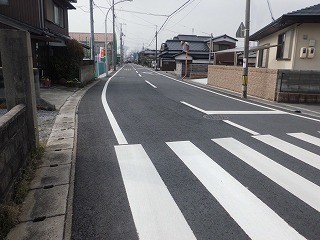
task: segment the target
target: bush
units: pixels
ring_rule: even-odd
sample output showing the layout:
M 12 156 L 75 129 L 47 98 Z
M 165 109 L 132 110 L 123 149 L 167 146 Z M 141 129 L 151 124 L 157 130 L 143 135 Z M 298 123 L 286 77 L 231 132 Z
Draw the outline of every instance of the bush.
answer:
M 79 70 L 81 66 L 83 57 L 84 57 L 84 53 L 82 45 L 77 41 L 73 39 L 68 42 L 68 43 L 66 47 L 58 47 L 54 48 L 54 54 L 50 61 L 52 77 L 55 81 L 62 79 L 70 79 L 79 78 Z

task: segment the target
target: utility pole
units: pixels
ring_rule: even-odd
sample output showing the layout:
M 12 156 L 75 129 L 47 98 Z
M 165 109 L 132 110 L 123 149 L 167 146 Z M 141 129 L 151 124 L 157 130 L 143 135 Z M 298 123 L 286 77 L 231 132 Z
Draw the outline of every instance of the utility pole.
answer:
M 245 35 L 244 50 L 243 67 L 242 86 L 242 96 L 243 98 L 247 98 L 247 93 L 248 75 L 248 65 L 249 47 L 249 38 L 250 20 L 250 0 L 246 0 L 245 20 Z
M 213 34 L 211 32 L 210 38 L 209 53 L 209 61 L 208 65 L 210 65 L 211 61 L 211 57 L 213 46 L 212 47 L 213 41 L 212 42 L 213 38 Z
M 117 59 L 116 59 L 117 57 L 115 53 L 116 53 L 116 42 L 115 27 L 115 11 L 114 4 L 115 6 L 114 0 L 113 1 L 112 3 L 113 5 L 112 11 L 113 15 L 113 47 L 112 52 L 113 68 L 115 72 L 116 70 L 116 65 Z
M 94 47 L 95 49 L 94 40 L 94 26 L 93 9 L 93 0 L 89 0 L 90 2 L 90 18 L 91 34 L 91 60 L 94 60 L 95 58 L 95 51 Z
M 123 23 L 120 23 L 120 32 L 121 30 L 120 37 L 120 63 L 122 66 L 123 62 L 124 54 L 123 50 L 124 52 L 123 47 L 123 37 L 124 35 L 122 29 Z
M 158 41 L 158 37 L 157 24 L 156 27 L 156 36 L 155 34 L 156 40 L 156 44 L 155 59 L 155 69 L 157 72 L 157 65 L 158 67 L 157 58 L 157 51 L 158 53 L 157 49 Z

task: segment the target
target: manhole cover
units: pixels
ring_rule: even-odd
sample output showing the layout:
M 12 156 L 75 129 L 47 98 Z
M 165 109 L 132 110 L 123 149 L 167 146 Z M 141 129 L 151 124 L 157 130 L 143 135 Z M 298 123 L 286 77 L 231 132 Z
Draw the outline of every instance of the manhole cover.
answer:
M 206 119 L 211 120 L 220 121 L 224 120 L 228 120 L 228 117 L 227 116 L 219 115 L 204 115 L 203 117 Z

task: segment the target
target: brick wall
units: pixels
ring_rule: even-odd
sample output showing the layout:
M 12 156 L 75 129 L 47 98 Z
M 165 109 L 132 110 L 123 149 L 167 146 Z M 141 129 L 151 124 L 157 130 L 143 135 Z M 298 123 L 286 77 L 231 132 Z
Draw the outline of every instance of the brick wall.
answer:
M 26 125 L 26 107 L 22 104 L 16 106 L 7 113 L 0 118 L 0 202 L 3 202 L 6 198 L 12 191 L 15 178 L 19 175 L 19 171 L 26 161 L 31 155 L 31 144 L 27 142 L 28 137 L 28 133 Z
M 248 95 L 254 96 L 270 100 L 276 100 L 276 92 L 277 82 L 278 70 L 261 68 L 249 68 L 248 79 Z M 212 65 L 211 65 L 210 64 L 208 71 L 208 84 L 213 86 L 238 92 L 240 93 L 242 90 L 242 67 Z

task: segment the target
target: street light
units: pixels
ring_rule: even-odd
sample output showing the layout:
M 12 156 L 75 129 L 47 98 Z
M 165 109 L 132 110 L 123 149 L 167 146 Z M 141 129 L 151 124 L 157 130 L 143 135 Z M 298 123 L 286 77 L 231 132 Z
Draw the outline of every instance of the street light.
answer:
M 106 68 L 106 76 L 108 76 L 109 65 L 108 61 L 107 46 L 108 45 L 107 38 L 107 17 L 110 10 L 116 5 L 122 2 L 130 1 L 134 1 L 132 0 L 121 0 L 115 3 L 111 6 L 110 7 L 107 12 L 105 16 L 105 54 L 106 62 L 105 60 Z M 114 31 L 113 34 L 114 36 Z M 114 25 L 114 22 L 113 23 Z M 114 42 L 113 43 L 114 45 Z M 113 47 L 114 49 L 114 46 Z

